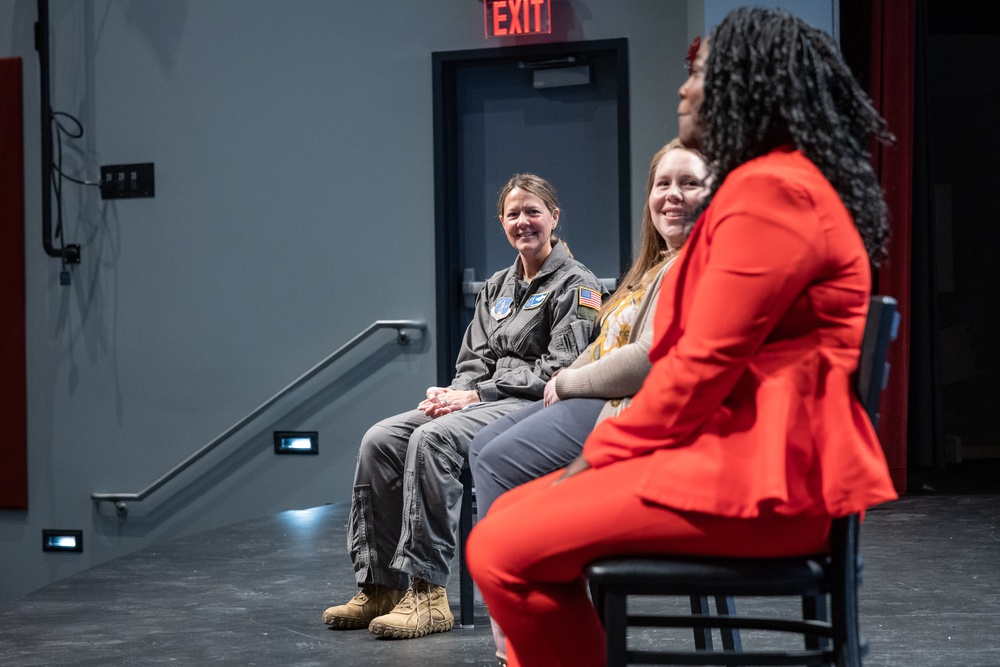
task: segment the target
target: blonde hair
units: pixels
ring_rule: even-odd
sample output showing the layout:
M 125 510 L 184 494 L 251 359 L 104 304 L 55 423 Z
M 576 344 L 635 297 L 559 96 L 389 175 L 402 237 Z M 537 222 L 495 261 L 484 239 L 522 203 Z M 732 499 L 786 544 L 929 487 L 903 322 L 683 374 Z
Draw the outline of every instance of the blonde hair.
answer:
M 672 150 L 685 150 L 697 156 L 708 167 L 706 158 L 700 151 L 684 146 L 678 138 L 674 138 L 657 151 L 651 161 L 648 176 L 641 228 L 641 240 L 638 255 L 630 268 L 619 282 L 616 290 L 603 304 L 598 316 L 599 323 L 609 309 L 656 274 L 650 270 L 674 257 L 680 249 L 671 247 L 655 228 L 649 206 L 649 196 L 653 188 L 656 169 L 665 155 Z

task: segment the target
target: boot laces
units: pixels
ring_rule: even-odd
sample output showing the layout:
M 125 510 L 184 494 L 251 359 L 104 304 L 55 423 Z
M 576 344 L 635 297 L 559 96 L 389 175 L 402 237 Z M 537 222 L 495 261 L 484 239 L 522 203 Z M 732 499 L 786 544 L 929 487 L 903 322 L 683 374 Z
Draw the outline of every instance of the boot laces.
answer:
M 419 605 L 417 597 L 418 592 L 422 592 L 429 597 L 429 585 L 425 582 L 415 578 L 408 587 L 403 597 L 397 605 L 397 608 L 402 608 L 412 612 L 417 609 Z

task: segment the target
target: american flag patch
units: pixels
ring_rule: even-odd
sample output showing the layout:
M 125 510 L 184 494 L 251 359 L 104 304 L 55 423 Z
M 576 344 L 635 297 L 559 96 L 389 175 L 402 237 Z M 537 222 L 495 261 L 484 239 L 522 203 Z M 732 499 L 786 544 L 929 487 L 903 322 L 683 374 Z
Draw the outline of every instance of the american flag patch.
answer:
M 579 305 L 590 307 L 596 310 L 600 310 L 602 299 L 601 294 L 592 290 L 580 286 L 579 291 Z

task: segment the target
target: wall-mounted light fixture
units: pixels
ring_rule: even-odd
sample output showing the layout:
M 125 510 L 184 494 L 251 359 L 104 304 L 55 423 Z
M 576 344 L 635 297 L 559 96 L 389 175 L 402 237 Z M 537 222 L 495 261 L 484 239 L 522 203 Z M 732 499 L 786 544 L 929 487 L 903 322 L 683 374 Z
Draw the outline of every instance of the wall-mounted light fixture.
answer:
M 274 450 L 275 454 L 318 454 L 318 432 L 282 431 L 276 431 L 274 434 Z
M 83 552 L 83 532 L 80 530 L 58 530 L 42 529 L 43 536 L 42 545 L 43 551 L 62 552 Z

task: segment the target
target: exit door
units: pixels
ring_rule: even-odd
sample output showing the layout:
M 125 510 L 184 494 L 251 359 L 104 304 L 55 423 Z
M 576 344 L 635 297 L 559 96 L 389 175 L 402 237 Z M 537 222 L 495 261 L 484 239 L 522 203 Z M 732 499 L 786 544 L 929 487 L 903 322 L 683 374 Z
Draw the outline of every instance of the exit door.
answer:
M 614 281 L 627 267 L 631 251 L 631 230 L 628 113 L 627 41 L 623 39 L 440 53 L 434 53 L 436 231 L 438 383 L 450 382 L 463 333 L 471 317 L 475 293 L 487 277 L 513 263 L 516 253 L 507 240 L 497 216 L 496 200 L 499 190 L 515 172 L 533 172 L 550 181 L 559 192 L 561 215 L 557 234 L 566 241 L 575 257 L 602 278 Z

